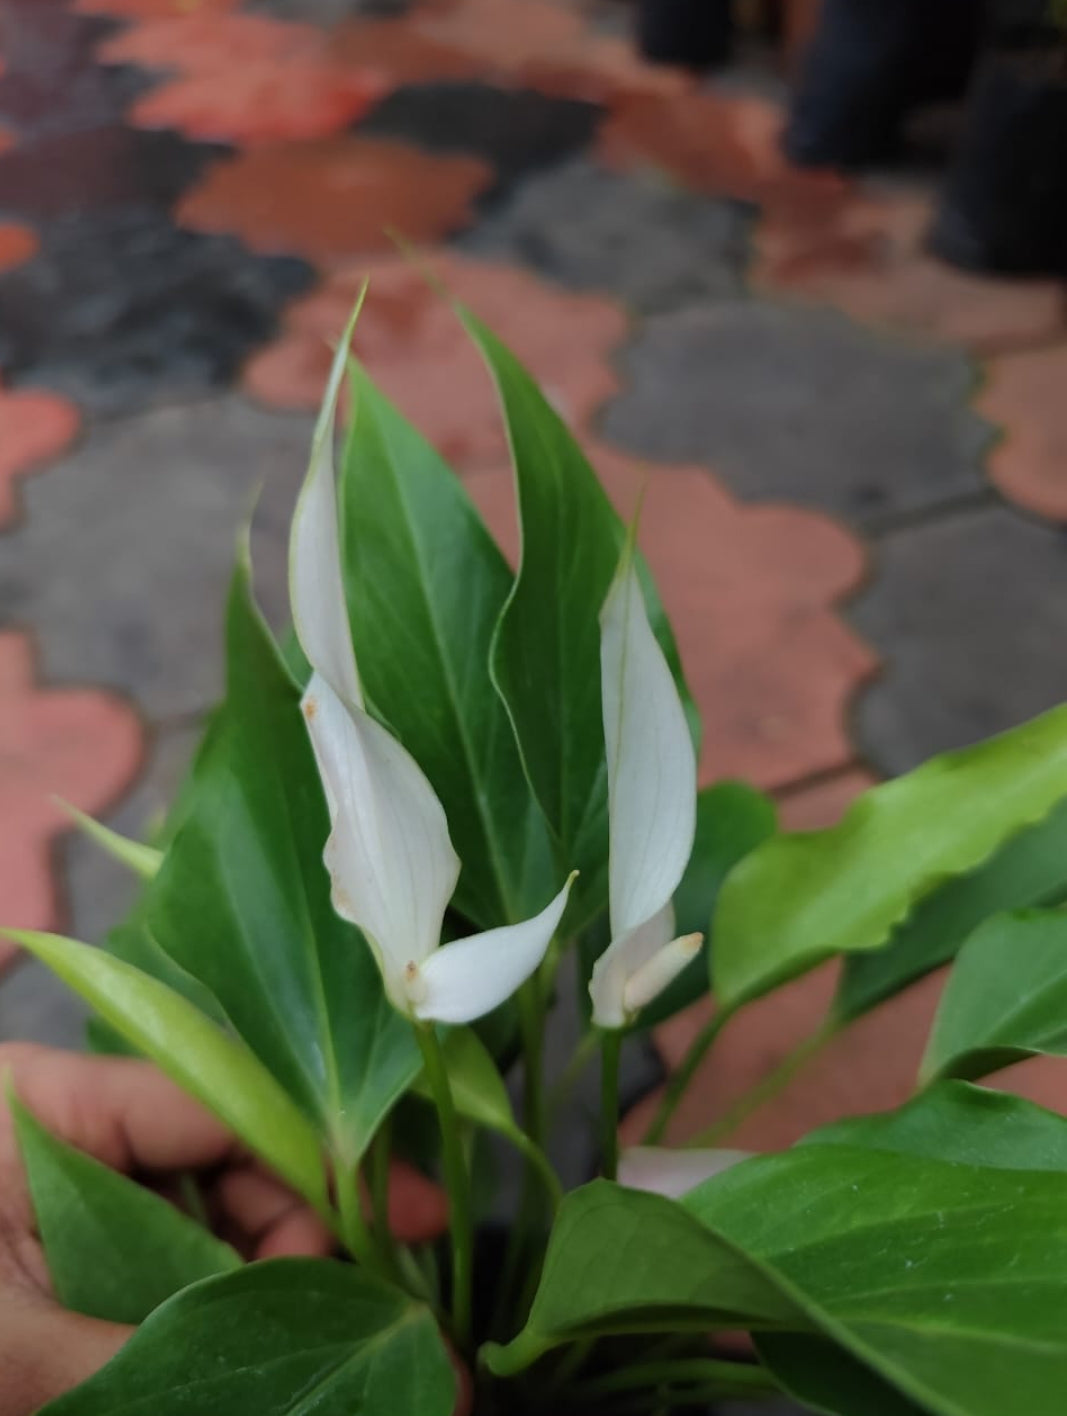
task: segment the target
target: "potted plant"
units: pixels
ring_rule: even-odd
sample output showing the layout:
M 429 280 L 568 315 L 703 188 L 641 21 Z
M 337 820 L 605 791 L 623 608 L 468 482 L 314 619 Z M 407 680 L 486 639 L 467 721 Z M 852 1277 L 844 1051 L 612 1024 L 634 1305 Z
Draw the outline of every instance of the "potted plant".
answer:
M 333 1229 L 339 1257 L 243 1263 L 188 1215 L 60 1144 L 12 1097 L 40 1233 L 60 1298 L 82 1312 L 143 1320 L 119 1356 L 43 1415 L 450 1416 L 457 1404 L 456 1362 L 468 1372 L 474 1414 L 705 1411 L 721 1398 L 789 1392 L 813 1411 L 849 1416 L 1060 1416 L 1067 1366 L 1067 1119 L 971 1082 L 1012 1057 L 1067 1050 L 1067 849 L 1067 706 L 869 791 L 831 831 L 779 834 L 769 802 L 738 782 L 696 791 L 696 721 L 669 628 L 646 566 L 567 429 L 514 357 L 473 316 L 460 312 L 498 385 L 513 454 L 522 536 L 520 570 L 510 572 L 457 479 L 348 357 L 350 327 L 339 348 L 290 538 L 294 639 L 279 648 L 255 606 L 247 548 L 241 548 L 227 612 L 227 689 L 160 840 L 149 846 L 95 833 L 144 876 L 136 909 L 101 949 L 49 934 L 11 933 L 93 1005 L 95 1044 L 147 1055 L 221 1119 Z M 956 957 L 912 1101 L 898 1112 L 835 1124 L 783 1154 L 738 1158 L 723 1124 L 679 1153 L 660 1148 L 666 1122 L 726 1021 L 788 980 L 835 956 L 844 966 L 832 1013 L 789 1066 L 920 975 Z M 586 1020 L 571 1070 L 600 1055 L 599 1178 L 564 1195 L 546 1151 L 554 1107 L 543 1086 L 544 1025 L 566 953 L 577 959 Z M 616 1130 L 621 1049 L 712 986 L 717 1010 L 667 1090 L 643 1147 L 619 1155 Z M 441 1248 L 399 1245 L 388 1225 L 385 1182 L 395 1153 L 415 1157 L 448 1187 L 451 1237 Z M 519 1150 L 526 1178 L 501 1235 L 478 1139 L 489 1131 Z M 333 413 L 347 367 L 353 413 L 335 483 Z M 515 1117 L 503 1075 L 516 1058 L 523 1069 L 522 1118 Z M 717 1333 L 751 1332 L 752 1348 L 716 1347 Z
M 1041 8 L 1029 7 L 1030 14 L 1006 6 L 996 33 L 996 42 L 980 66 L 970 100 L 962 142 L 945 185 L 929 242 L 935 253 L 967 269 L 1025 274 L 1067 274 L 1067 4 L 1062 0 L 1041 0 Z
M 637 11 L 637 44 L 643 56 L 652 61 L 673 64 L 699 70 L 723 63 L 729 58 L 733 33 L 733 0 L 639 0 Z
M 981 0 L 939 0 L 935 5 L 919 0 L 824 0 L 818 25 L 806 50 L 792 100 L 783 144 L 790 159 L 802 165 L 846 167 L 869 165 L 893 156 L 899 147 L 903 120 L 916 104 L 955 98 L 966 89 L 982 32 L 985 8 Z

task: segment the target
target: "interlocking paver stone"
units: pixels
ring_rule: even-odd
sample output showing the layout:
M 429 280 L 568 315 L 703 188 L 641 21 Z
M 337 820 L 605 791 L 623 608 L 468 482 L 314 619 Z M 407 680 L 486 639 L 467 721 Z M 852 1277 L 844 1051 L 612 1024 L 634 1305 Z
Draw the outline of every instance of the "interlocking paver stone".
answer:
M 990 361 L 985 367 L 983 385 L 975 401 L 976 410 L 999 428 L 1000 437 L 988 460 L 989 475 L 999 490 L 1014 503 L 1063 524 L 1067 519 L 1067 342 L 1012 354 Z
M 739 300 L 697 306 L 649 320 L 617 362 L 627 387 L 606 412 L 602 425 L 606 435 L 636 452 L 658 458 L 691 458 L 712 465 L 733 489 L 746 498 L 774 497 L 824 508 L 861 523 L 889 515 L 912 514 L 981 489 L 980 461 L 990 430 L 965 404 L 974 377 L 968 360 L 952 352 L 875 336 L 831 312 Z
M 522 263 L 573 289 L 603 289 L 641 313 L 674 308 L 687 301 L 740 294 L 747 251 L 748 214 L 738 205 L 688 192 L 655 170 L 616 173 L 581 155 L 530 177 L 455 243 L 463 251 Z
M 1067 699 L 1067 661 L 1061 651 L 1067 632 L 1067 541 L 1062 532 L 1034 522 L 1003 506 L 989 505 L 917 526 L 885 539 L 877 549 L 872 584 L 850 612 L 850 618 L 889 663 L 892 671 L 863 697 L 856 714 L 857 741 L 876 768 L 890 775 L 910 769 L 928 756 L 1000 732 Z
M 79 410 L 68 400 L 43 391 L 31 390 L 13 392 L 0 386 L 0 530 L 4 529 L 15 516 L 17 504 L 16 480 L 41 469 L 43 465 L 66 450 L 76 437 L 80 423 Z
M 250 350 L 272 335 L 285 301 L 307 288 L 313 274 L 299 259 L 253 256 L 233 238 L 178 231 L 162 213 L 143 208 L 122 209 L 59 219 L 43 226 L 39 256 L 0 278 L 0 367 L 14 380 L 31 381 L 68 394 L 90 409 L 110 413 L 139 408 L 146 402 L 198 394 L 229 382 Z
M 0 600 L 9 616 L 35 627 L 44 675 L 54 681 L 95 683 L 134 695 L 148 716 L 158 722 L 199 712 L 216 700 L 221 688 L 222 660 L 221 638 L 224 597 L 234 563 L 237 530 L 250 514 L 256 489 L 262 486 L 255 517 L 257 592 L 277 621 L 286 615 L 286 526 L 307 459 L 312 419 L 263 411 L 232 395 L 180 408 L 165 408 L 93 427 L 72 457 L 25 485 L 25 521 L 5 540 L 0 576 Z M 42 566 L 61 568 L 61 573 L 41 574 Z

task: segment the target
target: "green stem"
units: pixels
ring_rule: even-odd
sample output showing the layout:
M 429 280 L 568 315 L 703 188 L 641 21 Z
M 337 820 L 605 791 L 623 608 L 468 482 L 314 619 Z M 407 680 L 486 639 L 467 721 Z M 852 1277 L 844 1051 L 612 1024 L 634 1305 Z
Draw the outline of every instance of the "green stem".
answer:
M 523 985 L 518 994 L 519 1011 L 524 1063 L 524 1129 L 528 1137 L 539 1147 L 545 1147 L 546 1120 L 543 1072 L 544 1009 L 539 981 L 534 977 Z
M 357 1168 L 339 1155 L 335 1159 L 335 1179 L 337 1202 L 340 1221 L 340 1236 L 344 1245 L 356 1260 L 372 1270 L 380 1272 L 381 1264 L 375 1248 L 370 1230 L 363 1215 Z
M 596 1053 L 599 1041 L 597 1032 L 591 1029 L 582 1036 L 564 1069 L 551 1090 L 548 1101 L 550 1114 L 554 1113 L 566 1104 L 574 1087 Z
M 797 1073 L 840 1031 L 841 1023 L 835 1019 L 830 1019 L 783 1058 L 782 1062 L 735 1102 L 719 1120 L 685 1142 L 686 1148 L 709 1147 L 717 1145 L 728 1136 L 748 1117 L 785 1089 Z
M 623 1034 L 620 1029 L 602 1032 L 601 1041 L 602 1159 L 602 1173 L 607 1180 L 615 1180 L 617 1176 L 618 1158 L 619 1070 Z
M 621 1369 L 587 1381 L 572 1389 L 574 1396 L 610 1394 L 669 1384 L 693 1384 L 720 1394 L 757 1391 L 776 1392 L 780 1389 L 765 1369 L 757 1365 L 710 1358 L 693 1358 L 645 1364 Z
M 730 1013 L 718 1012 L 710 1019 L 694 1040 L 680 1066 L 670 1079 L 656 1114 L 644 1138 L 644 1144 L 651 1146 L 660 1144 L 669 1123 L 701 1064 L 729 1017 Z
M 394 1246 L 389 1223 L 389 1189 L 392 1121 L 387 1117 L 382 1123 L 371 1144 L 368 1168 L 368 1185 L 375 1236 L 380 1247 L 387 1256 L 392 1255 Z
M 549 1198 L 553 1214 L 558 1209 L 563 1197 L 563 1189 L 555 1170 L 544 1151 L 531 1140 L 524 1131 L 517 1129 L 508 1132 L 508 1137 L 523 1156 L 531 1169 L 538 1175 Z
M 471 1336 L 473 1237 L 469 1176 L 463 1153 L 462 1138 L 442 1048 L 432 1025 L 415 1025 L 415 1031 L 423 1057 L 426 1075 L 438 1114 L 442 1141 L 442 1159 L 445 1182 L 449 1197 L 452 1252 L 452 1304 L 453 1334 L 457 1345 L 462 1351 L 468 1348 Z

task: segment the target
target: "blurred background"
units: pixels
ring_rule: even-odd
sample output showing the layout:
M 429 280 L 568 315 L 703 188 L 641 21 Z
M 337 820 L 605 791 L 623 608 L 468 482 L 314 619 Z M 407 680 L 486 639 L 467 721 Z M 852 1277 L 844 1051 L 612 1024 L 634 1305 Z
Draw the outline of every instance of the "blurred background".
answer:
M 647 477 L 642 539 L 673 617 L 706 726 L 703 780 L 741 776 L 774 793 L 790 827 L 829 825 L 866 784 L 1020 721 L 1067 697 L 1067 14 L 1055 0 L 735 0 L 0 0 L 0 920 L 97 940 L 120 915 L 131 888 L 118 869 L 69 831 L 53 793 L 135 835 L 168 801 L 221 683 L 221 607 L 237 529 L 261 486 L 254 545 L 259 596 L 276 619 L 285 614 L 285 533 L 333 340 L 364 277 L 372 282 L 356 345 L 375 377 L 460 471 L 506 549 L 516 541 L 504 445 L 489 383 L 448 310 L 393 240 L 396 232 L 528 362 L 627 513 Z M 939 984 L 932 978 L 850 1030 L 737 1138 L 745 1146 L 779 1145 L 839 1113 L 893 1105 L 905 1096 Z M 812 1026 L 833 985 L 823 970 L 748 1013 L 677 1120 L 679 1134 L 708 1122 Z M 36 966 L 0 955 L 0 1037 L 81 1043 L 80 1006 Z M 630 1080 L 635 1095 L 677 1057 L 698 1023 L 679 1018 Z M 1018 1068 L 1012 1082 L 1044 1102 L 1067 1106 L 1053 1063 Z

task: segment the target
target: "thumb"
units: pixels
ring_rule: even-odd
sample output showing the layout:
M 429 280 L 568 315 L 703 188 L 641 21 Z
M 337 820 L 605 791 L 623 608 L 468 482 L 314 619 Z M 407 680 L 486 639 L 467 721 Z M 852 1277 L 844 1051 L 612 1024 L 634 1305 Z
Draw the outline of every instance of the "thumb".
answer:
M 133 1329 L 68 1312 L 47 1300 L 6 1290 L 0 1296 L 0 1368 L 4 1373 L 0 1391 L 0 1416 L 31 1416 L 44 1404 L 80 1384 L 109 1362 L 132 1334 Z

